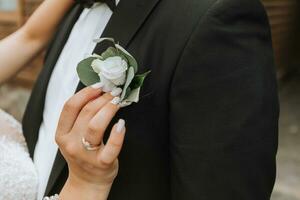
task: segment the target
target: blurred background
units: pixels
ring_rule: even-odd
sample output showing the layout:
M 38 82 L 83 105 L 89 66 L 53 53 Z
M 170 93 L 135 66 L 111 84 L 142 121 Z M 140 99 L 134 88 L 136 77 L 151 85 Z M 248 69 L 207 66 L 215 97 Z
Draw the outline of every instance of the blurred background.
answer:
M 278 82 L 279 86 L 279 93 L 281 104 L 281 111 L 279 143 L 277 180 L 272 198 L 272 200 L 300 200 L 300 20 L 300 4 L 299 0 L 262 0 L 269 17 L 272 30 L 274 51 L 275 55 Z M 0 87 L 0 107 L 14 116 L 19 120 L 21 120 L 27 102 L 34 82 L 41 68 L 43 60 L 43 53 L 29 65 L 26 69 L 18 74 L 15 78 L 8 83 Z M 0 0 L 0 39 L 15 31 L 22 25 L 42 0 Z

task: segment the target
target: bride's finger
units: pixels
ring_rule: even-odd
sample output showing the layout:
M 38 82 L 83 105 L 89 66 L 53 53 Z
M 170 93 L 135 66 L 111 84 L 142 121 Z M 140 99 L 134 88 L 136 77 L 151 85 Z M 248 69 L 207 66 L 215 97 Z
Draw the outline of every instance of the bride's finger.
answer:
M 111 94 L 107 93 L 106 93 L 101 96 L 91 101 L 87 104 L 84 107 L 80 112 L 80 113 L 77 118 L 73 127 L 74 130 L 77 130 L 74 132 L 81 133 L 88 132 L 90 131 L 88 127 L 86 126 L 88 125 L 90 120 L 96 115 L 96 113 L 110 101 L 114 98 Z M 84 138 L 87 139 L 89 142 L 88 138 Z
M 68 133 L 72 128 L 77 117 L 81 110 L 88 102 L 97 97 L 102 93 L 100 86 L 96 85 L 94 85 L 90 87 L 87 87 L 83 89 L 77 93 L 66 102 L 63 108 L 59 121 L 57 131 L 58 129 L 57 134 L 61 134 Z
M 111 121 L 120 108 L 119 105 L 116 105 L 110 102 L 108 102 L 90 121 L 88 125 L 88 129 L 83 136 L 85 140 L 92 144 L 96 145 L 101 144 L 103 136 L 107 128 L 111 122 Z
M 118 157 L 123 145 L 125 133 L 126 131 L 125 125 L 125 121 L 121 119 L 113 128 L 110 136 L 105 146 L 102 151 L 99 151 L 99 155 L 98 157 L 100 166 L 102 164 L 108 165 L 113 164 L 113 163 Z

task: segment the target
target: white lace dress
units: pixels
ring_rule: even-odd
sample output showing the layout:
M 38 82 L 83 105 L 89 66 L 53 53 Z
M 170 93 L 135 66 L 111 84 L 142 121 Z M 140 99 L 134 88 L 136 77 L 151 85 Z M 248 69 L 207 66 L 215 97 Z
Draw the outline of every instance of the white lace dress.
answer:
M 37 191 L 37 174 L 33 163 L 29 155 L 24 137 L 23 136 L 21 126 L 15 119 L 0 109 L 0 200 L 35 200 Z

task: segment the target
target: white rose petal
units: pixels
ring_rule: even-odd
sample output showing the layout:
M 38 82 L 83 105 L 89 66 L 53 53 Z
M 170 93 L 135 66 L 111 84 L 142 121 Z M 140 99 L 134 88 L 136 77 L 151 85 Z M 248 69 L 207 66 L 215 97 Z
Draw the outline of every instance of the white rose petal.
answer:
M 125 84 L 126 78 L 126 72 L 128 68 L 128 66 L 127 62 L 120 57 L 118 56 L 114 56 L 116 57 L 110 57 L 103 61 L 99 59 L 94 60 L 92 63 L 92 67 L 94 71 L 100 75 L 106 79 L 110 81 L 117 86 L 119 86 Z
M 111 79 L 111 83 L 112 81 L 116 86 L 120 86 L 125 84 L 126 78 L 126 73 L 122 74 L 123 75 L 119 78 L 115 79 Z
M 101 65 L 103 61 L 99 59 L 95 59 L 92 63 L 91 65 L 94 71 L 98 74 L 100 73 L 100 65 Z
M 111 92 L 115 87 L 115 86 L 111 81 L 107 79 L 100 73 L 99 75 L 101 83 L 103 84 L 102 90 L 104 91 L 102 92 Z
M 122 92 L 122 88 L 115 87 L 111 92 L 111 95 L 115 97 L 119 96 Z
M 121 77 L 124 74 L 128 68 L 127 62 L 122 59 L 121 57 L 115 56 L 116 57 L 112 57 L 108 58 L 102 62 L 99 66 L 101 71 L 106 78 L 110 80 L 117 79 Z

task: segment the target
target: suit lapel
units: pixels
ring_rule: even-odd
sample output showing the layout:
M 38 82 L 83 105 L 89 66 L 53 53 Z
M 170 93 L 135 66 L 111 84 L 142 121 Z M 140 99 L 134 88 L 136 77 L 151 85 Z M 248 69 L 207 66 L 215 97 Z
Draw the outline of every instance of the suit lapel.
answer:
M 160 0 L 121 0 L 118 6 L 107 25 L 101 37 L 112 37 L 119 42 L 122 46 L 127 47 L 132 39 L 148 16 Z M 65 168 L 66 163 L 58 151 L 55 161 L 49 180 L 45 194 L 48 195 L 58 178 L 61 172 Z M 94 50 L 95 53 L 100 53 L 105 50 L 105 46 L 101 45 L 97 45 Z M 79 83 L 76 91 L 81 90 L 85 86 L 81 83 Z
M 103 33 L 101 37 L 112 37 L 124 47 L 127 48 L 130 42 L 148 16 L 160 0 L 121 0 L 117 8 L 112 16 Z M 93 52 L 99 54 L 106 50 L 106 46 L 104 45 L 98 44 L 95 48 Z M 84 84 L 80 83 L 79 84 L 76 91 L 78 91 L 84 88 Z
M 117 9 L 110 20 L 107 26 L 102 35 L 102 37 L 112 37 L 118 41 L 122 46 L 127 47 L 130 42 L 148 16 L 155 6 L 160 0 L 121 0 L 119 4 Z M 105 50 L 101 45 L 97 45 L 94 52 L 101 52 Z

